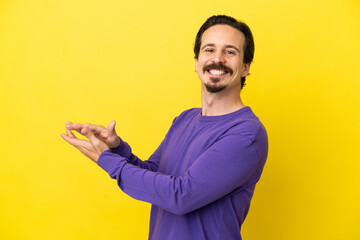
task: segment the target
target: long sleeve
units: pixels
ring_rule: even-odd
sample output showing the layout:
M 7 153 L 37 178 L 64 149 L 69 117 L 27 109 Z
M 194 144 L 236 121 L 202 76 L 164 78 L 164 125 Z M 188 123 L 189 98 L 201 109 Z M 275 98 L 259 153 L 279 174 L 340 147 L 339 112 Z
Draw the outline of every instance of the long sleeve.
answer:
M 107 153 L 111 152 L 117 155 L 118 155 L 117 159 L 126 159 L 128 163 L 137 166 L 141 168 L 150 170 L 155 172 L 159 170 L 158 169 L 161 153 L 162 154 L 164 142 L 164 140 L 155 151 L 149 158 L 148 160 L 144 161 L 143 161 L 135 155 L 132 152 L 132 150 L 129 144 L 120 138 L 120 143 L 118 147 L 116 148 L 111 148 Z M 173 120 L 172 124 L 176 123 L 177 117 Z
M 125 193 L 136 199 L 148 202 L 165 209 L 173 213 L 180 215 L 188 213 L 204 206 L 230 193 L 238 188 L 245 188 L 249 184 L 254 184 L 258 179 L 258 174 L 253 174 L 257 171 L 261 172 L 264 162 L 260 161 L 257 151 L 253 148 L 253 142 L 246 138 L 238 134 L 232 134 L 223 137 L 217 141 L 208 149 L 196 159 L 192 165 L 188 168 L 182 176 L 175 177 L 173 176 L 151 171 L 128 163 L 134 161 L 112 153 L 108 150 L 101 154 L 98 161 L 99 166 L 109 173 L 110 177 L 116 178 L 119 186 Z
M 156 150 L 150 157 L 147 161 L 143 161 L 137 157 L 137 156 L 132 153 L 132 150 L 128 143 L 124 141 L 120 138 L 120 145 L 116 148 L 114 148 L 110 149 L 110 152 L 118 155 L 128 160 L 127 161 L 127 162 L 140 167 L 144 169 L 148 169 L 152 171 L 157 171 L 160 157 L 162 150 L 162 148 L 163 144 L 160 144 L 160 145 Z

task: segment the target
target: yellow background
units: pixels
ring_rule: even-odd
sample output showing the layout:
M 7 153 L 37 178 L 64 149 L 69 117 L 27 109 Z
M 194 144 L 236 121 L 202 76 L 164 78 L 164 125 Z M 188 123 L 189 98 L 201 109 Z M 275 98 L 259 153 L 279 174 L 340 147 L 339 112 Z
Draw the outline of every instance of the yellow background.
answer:
M 249 240 L 360 239 L 359 147 L 360 85 L 359 57 L 360 53 L 360 4 L 358 0 L 272 0 L 247 1 L 237 0 L 182 1 L 50 0 L 1 0 L 0 5 L 0 127 L 1 133 L 0 208 L 0 239 L 147 239 L 150 204 L 135 201 L 122 193 L 108 175 L 60 137 L 67 120 L 104 124 L 117 119 L 117 132 L 130 144 L 137 155 L 145 159 L 155 150 L 167 131 L 174 117 L 187 108 L 200 106 L 200 84 L 194 69 L 192 48 L 196 32 L 206 18 L 214 14 L 227 14 L 247 22 L 255 35 L 255 56 L 242 98 L 262 120 L 268 131 L 270 143 L 269 157 L 262 177 L 256 189 L 248 217 L 243 226 L 243 238 Z

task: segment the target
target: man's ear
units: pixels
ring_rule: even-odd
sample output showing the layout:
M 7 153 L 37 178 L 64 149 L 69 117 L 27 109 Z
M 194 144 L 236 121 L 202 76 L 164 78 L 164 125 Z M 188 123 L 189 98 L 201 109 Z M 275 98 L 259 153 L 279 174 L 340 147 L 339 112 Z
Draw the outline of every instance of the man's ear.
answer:
M 247 63 L 243 65 L 243 70 L 241 74 L 241 77 L 246 77 L 249 73 L 251 63 Z
M 197 72 L 198 59 L 195 57 L 194 56 L 195 64 L 195 72 Z

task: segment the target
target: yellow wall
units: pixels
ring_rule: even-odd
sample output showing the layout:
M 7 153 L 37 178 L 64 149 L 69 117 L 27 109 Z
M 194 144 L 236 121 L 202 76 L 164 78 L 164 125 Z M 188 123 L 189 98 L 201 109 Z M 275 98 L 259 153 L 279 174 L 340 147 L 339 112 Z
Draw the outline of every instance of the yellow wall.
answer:
M 252 107 L 267 127 L 270 143 L 269 158 L 263 175 L 256 189 L 249 215 L 243 226 L 244 239 L 254 240 L 341 239 L 360 239 L 359 147 L 360 87 L 359 71 L 360 41 L 360 4 L 358 0 L 272 0 L 247 1 L 237 0 L 182 1 L 50 0 L 1 0 L 0 5 L 0 119 L 1 153 L 0 184 L 0 239 L 127 239 L 146 239 L 148 230 L 149 204 L 136 201 L 122 193 L 106 173 L 60 138 L 67 120 L 105 124 L 114 119 L 118 121 L 117 132 L 132 145 L 134 151 L 145 160 L 160 142 L 175 116 L 187 108 L 200 106 L 199 83 L 194 68 L 192 48 L 196 32 L 206 18 L 214 14 L 227 14 L 246 21 L 254 32 L 256 45 L 255 60 L 242 95 L 246 104 Z

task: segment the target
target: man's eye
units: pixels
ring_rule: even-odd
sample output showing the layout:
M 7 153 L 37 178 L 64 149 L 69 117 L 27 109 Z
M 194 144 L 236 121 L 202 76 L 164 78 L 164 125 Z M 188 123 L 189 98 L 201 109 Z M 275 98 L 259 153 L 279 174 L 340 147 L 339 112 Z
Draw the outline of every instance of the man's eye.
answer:
M 205 49 L 204 52 L 213 52 L 213 49 Z
M 232 51 L 225 51 L 226 54 L 233 55 L 236 53 Z

